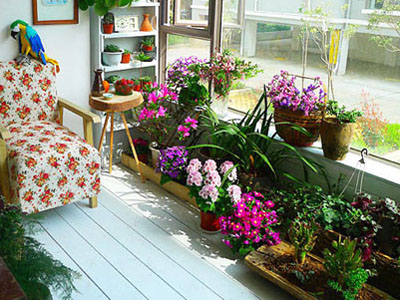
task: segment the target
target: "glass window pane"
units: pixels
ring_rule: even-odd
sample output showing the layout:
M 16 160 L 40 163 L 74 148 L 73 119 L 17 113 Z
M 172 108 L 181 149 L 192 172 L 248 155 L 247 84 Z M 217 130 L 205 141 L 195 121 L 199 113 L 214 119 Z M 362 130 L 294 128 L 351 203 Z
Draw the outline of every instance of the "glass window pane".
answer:
M 204 59 L 209 59 L 210 53 L 210 42 L 204 40 L 177 35 L 170 34 L 168 37 L 167 62 L 169 64 L 173 62 L 177 59 L 181 57 L 194 56 Z
M 353 146 L 359 148 L 367 147 L 373 153 L 390 160 L 400 163 L 400 54 L 387 51 L 377 46 L 375 42 L 371 40 L 372 34 L 364 28 L 359 30 L 350 40 L 347 48 L 346 43 L 341 43 L 334 81 L 335 99 L 349 108 L 356 108 L 364 111 L 364 117 L 359 120 L 353 142 Z M 230 103 L 231 107 L 245 112 L 253 107 L 262 91 L 263 85 L 271 81 L 272 77 L 282 70 L 286 70 L 293 74 L 302 74 L 302 55 L 301 28 L 296 21 L 291 22 L 278 13 L 271 15 L 281 9 L 283 13 L 297 13 L 303 1 L 299 1 L 297 8 L 291 0 L 290 4 L 274 5 L 268 1 L 255 1 L 252 3 L 246 3 L 245 20 L 243 29 L 224 27 L 223 33 L 223 48 L 231 50 L 234 54 L 258 64 L 264 72 L 245 82 L 238 82 L 230 96 Z M 321 60 L 319 49 L 311 38 L 309 43 L 306 75 L 312 77 L 319 76 L 327 83 L 326 66 Z M 358 11 L 351 11 L 350 16 L 357 16 L 357 20 L 366 17 L 360 13 L 365 7 L 365 1 L 361 6 L 357 6 Z M 400 36 L 395 32 L 391 32 L 391 36 L 395 45 L 400 45 Z M 335 16 L 340 8 L 333 5 L 331 13 Z
M 171 2 L 171 12 L 172 16 L 173 24 L 178 25 L 182 25 L 196 27 L 208 27 L 208 12 L 209 8 L 208 4 L 209 0 L 176 0 Z

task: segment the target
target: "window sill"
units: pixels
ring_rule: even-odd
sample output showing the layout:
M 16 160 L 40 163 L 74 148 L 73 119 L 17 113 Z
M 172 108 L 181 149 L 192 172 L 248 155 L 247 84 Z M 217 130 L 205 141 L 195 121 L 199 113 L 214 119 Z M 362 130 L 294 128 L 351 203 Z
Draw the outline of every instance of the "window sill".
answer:
M 382 10 L 378 9 L 363 9 L 362 8 L 361 13 L 365 15 L 379 14 L 383 14 L 393 16 L 400 16 L 400 11 L 396 11 L 388 13 L 384 13 Z
M 370 194 L 383 197 L 388 197 L 400 202 L 400 167 L 394 164 L 380 160 L 370 156 L 366 158 L 363 190 Z M 301 154 L 315 161 L 324 167 L 331 185 L 336 184 L 339 177 L 342 174 L 346 176 L 341 184 L 342 188 L 347 182 L 356 167 L 361 167 L 358 163 L 361 158 L 359 151 L 351 150 L 343 161 L 334 161 L 324 157 L 321 142 L 317 141 L 312 147 L 302 148 L 298 148 Z M 224 119 L 225 121 L 233 119 L 241 119 L 243 114 L 229 109 L 228 115 Z M 355 187 L 357 174 L 355 174 L 346 194 L 350 198 Z M 314 184 L 324 185 L 325 183 L 321 175 L 317 175 L 311 182 Z

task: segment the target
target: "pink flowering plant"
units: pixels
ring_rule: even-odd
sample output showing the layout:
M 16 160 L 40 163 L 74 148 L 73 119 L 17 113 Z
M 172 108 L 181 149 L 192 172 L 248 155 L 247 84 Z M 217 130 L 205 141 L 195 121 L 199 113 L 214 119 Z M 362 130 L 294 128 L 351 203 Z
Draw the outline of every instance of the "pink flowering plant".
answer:
M 234 83 L 239 80 L 245 80 L 253 77 L 260 73 L 261 71 L 258 66 L 242 59 L 238 57 L 233 56 L 231 52 L 225 49 L 222 53 L 215 53 L 211 58 L 209 62 L 205 63 L 201 66 L 201 72 L 200 77 L 205 80 L 212 82 L 217 98 L 222 97 L 224 98 L 229 95 Z
M 197 127 L 197 120 L 190 117 L 193 112 L 194 111 L 184 105 L 180 105 L 178 95 L 169 89 L 166 85 L 154 83 L 153 84 L 144 86 L 142 93 L 144 101 L 143 104 L 134 110 L 136 116 L 140 124 L 140 128 L 150 136 L 152 142 L 155 142 L 159 148 L 165 148 L 169 146 L 179 138 L 181 140 L 187 139 Z
M 240 200 L 241 194 L 241 188 L 236 184 L 237 180 L 237 169 L 231 161 L 226 161 L 218 168 L 217 163 L 213 160 L 208 160 L 203 164 L 197 159 L 192 159 L 189 163 L 186 169 L 187 177 L 186 183 L 190 190 L 190 196 L 195 198 L 200 209 L 204 212 L 210 212 L 215 213 L 218 217 L 229 213 L 232 209 L 232 205 Z
M 188 152 L 184 146 L 176 146 L 172 147 L 169 147 L 165 149 L 161 149 L 159 159 L 158 159 L 156 172 L 162 173 L 160 183 L 162 185 L 172 180 L 176 181 L 181 182 L 186 174 L 186 169 L 188 161 Z
M 263 244 L 271 245 L 276 245 L 280 243 L 280 237 L 279 232 L 275 232 L 272 226 L 278 222 L 277 212 L 273 210 L 274 204 L 271 200 L 265 201 L 264 197 L 261 193 L 255 192 L 244 193 L 238 202 L 233 205 L 233 213 L 229 216 L 224 216 L 219 219 L 221 229 L 221 233 L 225 236 L 222 241 L 236 253 L 236 252 L 243 256 L 256 249 Z
M 149 150 L 148 145 L 148 141 L 145 140 L 141 138 L 136 138 L 138 139 L 133 139 L 133 143 L 136 151 L 138 155 L 144 154 L 148 154 Z
M 275 75 L 267 87 L 267 96 L 275 108 L 286 108 L 295 111 L 302 111 L 306 116 L 313 112 L 321 109 L 325 104 L 324 100 L 326 95 L 323 88 L 323 84 L 318 76 L 316 77 L 312 83 L 301 91 L 295 86 L 296 76 L 290 76 L 287 71 L 282 70 L 280 75 Z

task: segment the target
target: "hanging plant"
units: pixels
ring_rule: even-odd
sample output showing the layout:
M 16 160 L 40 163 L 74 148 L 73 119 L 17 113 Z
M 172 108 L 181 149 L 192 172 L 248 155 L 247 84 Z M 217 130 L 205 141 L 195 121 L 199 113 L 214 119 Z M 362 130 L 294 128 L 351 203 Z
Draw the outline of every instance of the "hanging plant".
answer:
M 133 3 L 131 2 L 136 2 L 139 0 L 79 0 L 79 8 L 84 11 L 85 11 L 90 7 L 94 5 L 94 7 L 96 14 L 100 16 L 104 16 L 107 13 L 113 8 L 118 7 L 124 7 L 129 6 Z

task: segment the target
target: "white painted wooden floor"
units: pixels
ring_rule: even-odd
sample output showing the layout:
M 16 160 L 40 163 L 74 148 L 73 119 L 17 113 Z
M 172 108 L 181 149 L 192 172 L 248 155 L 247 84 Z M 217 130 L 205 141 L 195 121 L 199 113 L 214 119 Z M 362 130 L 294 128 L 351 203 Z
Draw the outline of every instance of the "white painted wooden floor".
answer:
M 120 167 L 115 167 L 112 176 L 106 173 L 102 177 L 103 188 L 99 198 L 99 208 L 90 209 L 86 201 L 73 204 L 42 213 L 42 231 L 35 235 L 55 257 L 71 268 L 80 272 L 82 276 L 75 282 L 79 292 L 73 295 L 73 299 L 115 299 L 119 300 L 132 299 L 242 299 L 292 299 L 292 298 L 251 271 L 220 242 L 221 234 L 209 235 L 200 231 L 198 211 L 187 203 L 179 200 L 151 182 L 141 183 L 139 177 Z

